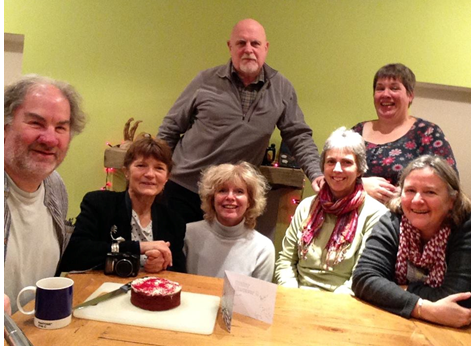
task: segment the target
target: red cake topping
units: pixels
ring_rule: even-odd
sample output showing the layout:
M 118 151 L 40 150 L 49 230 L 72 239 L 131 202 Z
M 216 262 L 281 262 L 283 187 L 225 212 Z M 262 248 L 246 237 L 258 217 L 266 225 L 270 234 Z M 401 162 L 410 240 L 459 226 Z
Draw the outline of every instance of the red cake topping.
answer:
M 153 311 L 165 311 L 179 306 L 181 302 L 181 285 L 176 282 L 161 278 L 152 277 L 143 278 L 134 280 L 131 285 L 132 288 L 131 293 L 131 303 L 136 306 L 143 309 Z
M 132 289 L 137 292 L 141 292 L 148 295 L 168 295 L 173 294 L 181 290 L 181 285 L 176 282 L 171 281 L 166 279 L 154 277 L 149 277 L 147 278 L 137 279 L 133 281 L 132 285 Z

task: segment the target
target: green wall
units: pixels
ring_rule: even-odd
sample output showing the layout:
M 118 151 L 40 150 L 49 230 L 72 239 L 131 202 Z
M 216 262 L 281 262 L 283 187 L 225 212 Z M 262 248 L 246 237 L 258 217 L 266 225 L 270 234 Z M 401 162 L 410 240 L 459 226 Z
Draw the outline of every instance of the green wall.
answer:
M 144 121 L 138 130 L 155 134 L 162 119 L 182 90 L 199 71 L 226 62 L 229 54 L 225 43 L 232 27 L 238 20 L 248 17 L 256 18 L 265 26 L 270 44 L 268 63 L 283 73 L 295 86 L 307 122 L 313 128 L 315 141 L 321 148 L 330 131 L 342 125 L 353 126 L 356 122 L 376 117 L 372 102 L 372 78 L 378 67 L 391 62 L 402 62 L 415 71 L 418 81 L 471 87 L 471 0 L 413 0 L 382 1 L 376 0 L 222 1 L 148 0 L 4 0 L 4 32 L 25 34 L 23 73 L 38 73 L 69 81 L 82 94 L 89 121 L 84 133 L 73 139 L 67 158 L 59 169 L 68 189 L 70 201 L 69 216 L 77 216 L 83 195 L 104 185 L 103 154 L 107 141 L 117 145 L 122 139 L 122 129 L 127 119 L 133 117 Z M 279 136 L 275 134 L 273 140 L 279 144 Z

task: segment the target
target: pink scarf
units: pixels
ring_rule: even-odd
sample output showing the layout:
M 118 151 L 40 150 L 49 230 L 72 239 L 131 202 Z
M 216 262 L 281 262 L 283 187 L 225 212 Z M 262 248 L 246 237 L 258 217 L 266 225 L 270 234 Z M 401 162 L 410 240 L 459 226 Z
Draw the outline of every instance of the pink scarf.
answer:
M 438 287 L 442 284 L 446 270 L 445 254 L 447 243 L 451 231 L 449 226 L 441 228 L 425 245 L 422 250 L 421 238 L 420 231 L 411 224 L 404 214 L 400 224 L 400 230 L 399 245 L 395 270 L 396 280 L 398 284 L 407 284 L 407 265 L 408 261 L 420 268 L 424 268 L 428 269 L 429 273 L 428 277 L 424 283 L 432 287 Z
M 333 214 L 337 216 L 337 220 L 329 240 L 326 246 L 327 251 L 326 262 L 326 267 L 331 268 L 342 261 L 349 246 L 352 242 L 356 233 L 358 221 L 358 210 L 364 202 L 366 193 L 360 180 L 358 181 L 353 192 L 349 195 L 339 200 L 333 201 L 333 196 L 329 186 L 325 183 L 311 205 L 309 215 L 306 222 L 303 227 L 303 232 L 299 244 L 299 254 L 301 258 L 306 259 L 306 256 L 313 239 L 317 237 L 321 231 L 325 218 L 324 213 Z

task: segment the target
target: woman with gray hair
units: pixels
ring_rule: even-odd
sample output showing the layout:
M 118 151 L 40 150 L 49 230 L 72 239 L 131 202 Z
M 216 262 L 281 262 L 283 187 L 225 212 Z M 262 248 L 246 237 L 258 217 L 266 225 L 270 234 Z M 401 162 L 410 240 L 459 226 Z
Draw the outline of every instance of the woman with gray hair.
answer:
M 471 325 L 471 203 L 462 190 L 457 174 L 443 158 L 426 155 L 413 160 L 404 170 L 400 179 L 401 195 L 390 202 L 391 212 L 383 216 L 374 228 L 353 275 L 353 290 L 358 297 L 388 311 L 407 318 L 414 317 L 449 326 L 458 327 Z M 407 285 L 406 290 L 400 285 Z
M 274 246 L 271 240 L 255 230 L 256 218 L 262 214 L 266 205 L 266 193 L 269 187 L 265 177 L 246 161 L 235 165 L 231 164 L 223 164 L 211 167 L 204 171 L 199 186 L 199 194 L 202 201 L 202 208 L 205 220 L 187 224 L 184 250 L 187 260 L 187 273 L 223 278 L 226 270 L 268 281 L 272 281 L 274 265 Z
M 367 169 L 364 141 L 359 134 L 342 127 L 332 133 L 325 143 L 320 161 L 321 169 L 324 174 L 324 182 L 318 194 L 303 200 L 298 207 L 283 240 L 282 249 L 276 265 L 275 277 L 279 285 L 290 287 L 309 288 L 351 294 L 351 275 L 366 240 L 373 226 L 386 211 L 386 207 L 366 194 L 360 178 Z

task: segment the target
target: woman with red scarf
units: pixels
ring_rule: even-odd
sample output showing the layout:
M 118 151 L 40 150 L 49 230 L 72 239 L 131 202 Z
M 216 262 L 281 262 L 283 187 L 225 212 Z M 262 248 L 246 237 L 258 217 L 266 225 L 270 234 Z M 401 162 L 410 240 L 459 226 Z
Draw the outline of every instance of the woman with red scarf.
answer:
M 374 229 L 354 273 L 353 280 L 353 290 L 358 297 L 388 311 L 407 318 L 414 317 L 453 327 L 471 325 L 471 202 L 462 191 L 457 174 L 445 160 L 437 156 L 424 155 L 412 161 L 403 172 L 400 179 L 400 196 L 390 202 L 391 212 L 382 217 Z M 406 290 L 399 285 L 407 285 Z
M 320 161 L 321 169 L 324 174 L 324 184 L 317 195 L 307 198 L 300 203 L 283 240 L 282 249 L 276 265 L 275 276 L 278 284 L 289 287 L 321 289 L 336 292 L 353 294 L 351 290 L 351 278 L 353 269 L 364 246 L 366 240 L 374 225 L 387 210 L 381 203 L 366 194 L 360 178 L 367 169 L 364 141 L 359 134 L 342 127 L 332 133 L 325 143 Z

